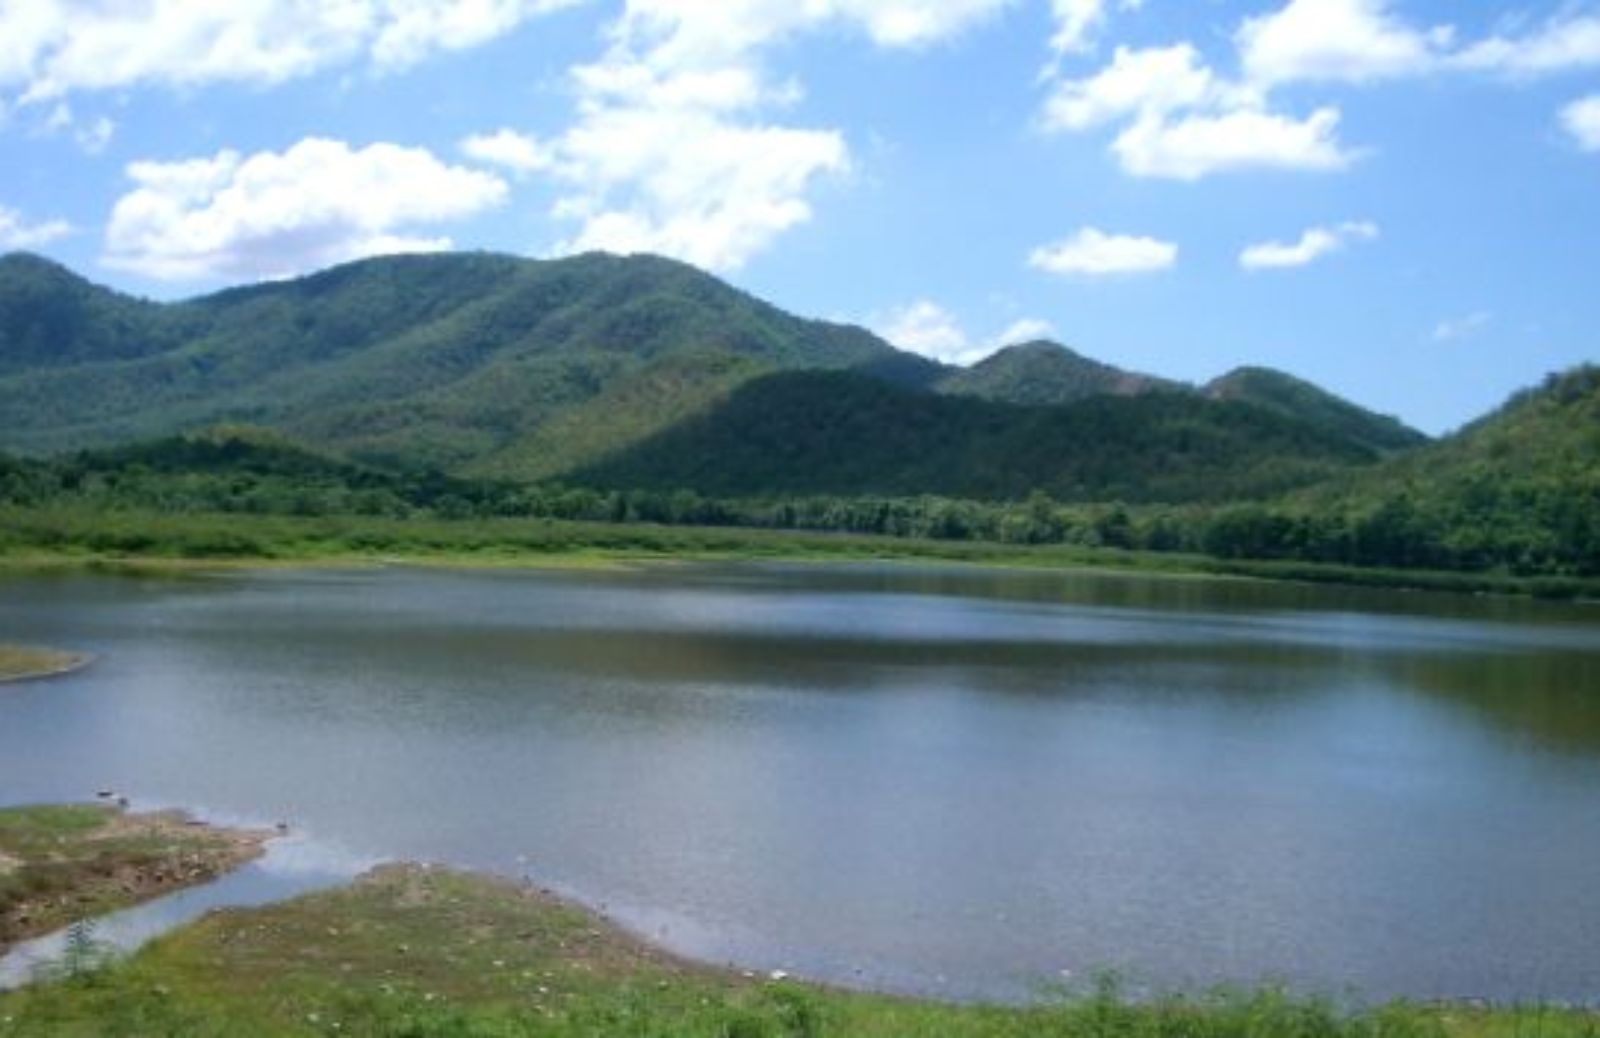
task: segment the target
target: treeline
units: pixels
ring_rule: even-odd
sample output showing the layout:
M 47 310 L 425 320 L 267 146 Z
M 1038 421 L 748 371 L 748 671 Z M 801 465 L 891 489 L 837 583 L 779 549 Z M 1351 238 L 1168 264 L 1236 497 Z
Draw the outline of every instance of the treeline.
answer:
M 1543 494 L 1512 486 L 1510 499 L 1481 488 L 1474 494 L 1441 494 L 1421 501 L 1403 491 L 1345 495 L 1336 501 L 1210 506 L 1060 504 L 1039 491 L 1019 502 L 986 502 L 938 497 L 811 497 L 716 499 L 690 491 L 618 490 L 470 481 L 424 472 L 394 473 L 337 462 L 252 433 L 227 431 L 45 461 L 0 459 L 0 502 L 14 507 L 116 512 L 445 520 L 534 519 L 860 534 L 933 541 L 1066 546 L 1196 554 L 1222 559 L 1295 561 L 1367 567 L 1590 577 L 1600 575 L 1600 495 L 1550 485 Z

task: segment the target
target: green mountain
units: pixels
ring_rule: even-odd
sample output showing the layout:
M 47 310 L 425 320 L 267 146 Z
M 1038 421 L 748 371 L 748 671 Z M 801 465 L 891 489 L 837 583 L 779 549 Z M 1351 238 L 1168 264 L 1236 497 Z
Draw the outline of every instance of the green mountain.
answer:
M 1036 341 L 1005 348 L 967 369 L 957 369 L 936 383 L 941 392 L 1029 406 L 1068 404 L 1096 395 L 1132 396 L 1154 391 L 1183 391 L 1190 388 L 1183 384 L 1124 370 L 1084 357 L 1062 345 L 1047 341 Z
M 892 348 L 862 329 L 795 318 L 686 265 L 658 258 L 592 254 L 547 263 L 490 255 L 405 256 L 358 262 L 295 281 L 269 283 L 166 306 L 140 302 L 96 286 L 34 256 L 7 256 L 0 266 L 0 448 L 38 453 L 101 445 L 234 421 L 276 428 L 313 447 L 365 459 L 459 469 L 477 462 L 539 476 L 576 459 L 558 456 L 503 463 L 505 453 L 540 444 L 536 432 L 550 419 L 636 387 L 640 395 L 667 384 L 684 395 L 680 404 L 657 409 L 662 420 L 673 420 L 741 376 L 794 367 L 847 367 L 894 355 Z M 620 416 L 640 432 L 647 424 L 639 413 Z M 597 421 L 619 418 L 609 406 Z
M 1257 367 L 1242 367 L 1202 387 L 1202 394 L 1217 400 L 1246 402 L 1309 422 L 1379 451 L 1401 451 L 1423 444 L 1428 438 L 1392 417 L 1371 412 L 1305 381 L 1279 371 Z
M 1516 394 L 1503 407 L 1437 443 L 1387 461 L 1366 473 L 1352 474 L 1296 497 L 1302 509 L 1379 517 L 1401 560 L 1465 568 L 1500 566 L 1531 572 L 1566 570 L 1592 575 L 1600 572 L 1600 367 L 1585 366 L 1548 378 L 1541 386 Z
M 715 496 L 775 494 L 936 494 L 955 497 L 1013 499 L 1041 489 L 1058 500 L 1199 501 L 1266 496 L 1377 459 L 1376 452 L 1319 428 L 1247 403 L 1210 401 L 1196 394 L 1150 393 L 1132 397 L 1094 396 L 1066 406 L 1031 407 L 919 392 L 851 372 L 792 372 L 758 378 L 739 387 L 726 401 L 574 475 L 590 485 L 664 490 L 680 487 Z
M 1299 381 L 1270 373 L 1206 396 L 1184 385 L 1116 369 L 1043 342 L 1013 347 L 969 369 L 955 369 L 895 349 L 864 329 L 792 316 L 687 265 L 656 257 L 591 254 L 547 262 L 486 254 L 387 257 L 166 305 L 135 299 L 92 284 L 47 260 L 25 255 L 0 257 L 0 450 L 37 455 L 153 439 L 230 423 L 272 429 L 311 450 L 370 465 L 521 482 L 563 478 L 746 493 L 798 490 L 1022 496 L 1041 488 L 1068 499 L 1189 500 L 1272 493 L 1375 458 L 1417 435 Z

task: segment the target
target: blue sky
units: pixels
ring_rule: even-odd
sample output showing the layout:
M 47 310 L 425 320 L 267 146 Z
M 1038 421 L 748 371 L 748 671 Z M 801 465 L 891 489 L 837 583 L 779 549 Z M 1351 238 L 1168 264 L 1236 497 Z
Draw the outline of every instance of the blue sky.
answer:
M 168 299 L 388 251 L 451 248 L 550 256 L 591 248 L 675 254 L 798 313 L 867 323 L 904 347 L 967 363 L 1007 340 L 1046 334 L 1109 363 L 1200 381 L 1247 362 L 1284 368 L 1436 433 L 1470 419 L 1547 372 L 1596 358 L 1600 271 L 1600 3 L 1568 0 L 718 0 L 127 0 L 0 0 L 0 247 L 34 249 L 125 290 Z

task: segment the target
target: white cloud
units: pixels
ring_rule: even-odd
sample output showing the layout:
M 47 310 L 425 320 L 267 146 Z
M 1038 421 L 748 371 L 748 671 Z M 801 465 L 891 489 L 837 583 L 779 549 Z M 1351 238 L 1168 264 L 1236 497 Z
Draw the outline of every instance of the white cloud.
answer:
M 1085 53 L 1093 47 L 1095 39 L 1105 27 L 1113 0 L 1051 0 L 1052 13 L 1056 29 L 1050 41 L 1051 49 L 1059 55 Z M 1142 6 L 1144 0 L 1115 0 L 1116 6 L 1124 10 L 1135 10 Z
M 1600 65 L 1600 15 L 1568 15 L 1548 21 L 1536 32 L 1518 37 L 1494 36 L 1467 47 L 1452 57 L 1451 64 L 1457 68 L 1522 76 L 1546 74 Z
M 54 220 L 36 224 L 27 223 L 20 212 L 0 204 L 0 250 L 33 249 L 50 243 L 73 233 L 73 228 L 66 221 Z
M 1175 110 L 1217 102 L 1223 88 L 1192 45 L 1185 43 L 1169 47 L 1134 50 L 1118 46 L 1109 65 L 1089 78 L 1061 82 L 1046 102 L 1042 121 L 1047 130 L 1085 130 L 1134 115 L 1160 116 Z
M 1125 172 L 1135 176 L 1193 180 L 1216 173 L 1248 169 L 1331 170 L 1346 167 L 1354 157 L 1338 142 L 1339 109 L 1323 106 L 1302 119 L 1269 111 L 1265 93 L 1252 85 L 1227 81 L 1215 74 L 1192 44 L 1182 43 L 1175 46 L 1134 50 L 1119 47 L 1104 70 L 1084 79 L 1058 83 L 1045 104 L 1041 122 L 1047 131 L 1081 131 L 1112 123 L 1126 123 L 1110 147 Z
M 1493 318 L 1493 314 L 1487 311 L 1479 311 L 1463 317 L 1443 320 L 1438 323 L 1433 332 L 1433 339 L 1438 342 L 1450 342 L 1473 336 L 1485 329 Z
M 106 233 L 106 264 L 164 280 L 282 277 L 365 256 L 399 252 L 435 251 L 452 247 L 449 238 L 411 236 L 408 229 L 473 216 L 502 202 L 508 190 L 503 180 L 482 172 L 445 165 L 426 150 L 381 143 L 355 150 L 342 141 L 309 138 L 280 153 L 262 152 L 247 156 L 226 150 L 213 157 L 176 162 L 135 162 L 126 171 L 136 187 L 116 202 Z
M 1241 266 L 1250 270 L 1294 268 L 1305 266 L 1323 257 L 1339 251 L 1355 242 L 1375 240 L 1379 235 L 1379 228 L 1372 221 L 1345 222 L 1337 226 L 1317 227 L 1307 229 L 1296 243 L 1268 242 L 1252 245 L 1243 250 L 1239 258 Z
M 1109 234 L 1093 227 L 1085 227 L 1064 240 L 1034 249 L 1028 260 L 1030 267 L 1054 274 L 1088 276 L 1106 276 L 1158 272 L 1173 267 L 1178 260 L 1179 248 L 1176 244 L 1148 237 Z
M 494 133 L 469 136 L 460 143 L 462 153 L 480 162 L 503 167 L 519 175 L 547 172 L 555 165 L 555 157 L 550 149 L 535 138 L 509 129 L 502 129 Z
M 1576 101 L 1569 105 L 1562 111 L 1561 118 L 1564 127 L 1582 150 L 1589 152 L 1600 152 L 1600 93 Z
M 872 322 L 878 334 L 898 348 L 948 363 L 964 363 L 973 350 L 966 333 L 954 315 L 934 302 L 924 299 L 894 310 Z
M 997 346 L 1006 346 L 1051 339 L 1055 336 L 1056 330 L 1051 322 L 1035 318 L 1023 318 L 1012 323 L 993 339 L 992 343 Z
M 1389 0 L 1292 0 L 1276 12 L 1246 19 L 1235 36 L 1245 77 L 1264 86 L 1299 81 L 1338 81 L 1359 83 L 1424 73 L 1432 68 L 1454 36 L 1450 27 L 1423 29 L 1406 24 L 1391 13 Z
M 720 271 L 736 270 L 785 232 L 812 219 L 812 194 L 822 181 L 848 173 L 852 159 L 844 135 L 834 128 L 785 126 L 770 115 L 791 105 L 802 93 L 798 82 L 771 77 L 765 60 L 769 49 L 802 33 L 834 28 L 862 33 L 879 47 L 920 48 L 951 38 L 1004 9 L 1012 0 L 776 0 L 629 0 L 608 31 L 608 46 L 601 58 L 572 70 L 579 115 L 568 129 L 541 142 L 507 131 L 468 142 L 474 157 L 548 175 L 561 190 L 553 215 L 577 226 L 556 250 L 655 251 Z
M 29 99 L 55 98 L 71 92 L 122 88 L 142 84 L 185 86 L 214 82 L 278 83 L 338 65 L 365 62 L 378 69 L 403 68 L 435 53 L 477 46 L 537 16 L 584 0 L 229 0 L 225 4 L 209 0 L 10 0 L 0 12 L 0 88 L 20 89 Z
M 1004 347 L 1054 336 L 1054 328 L 1047 320 L 1026 318 L 1015 321 L 998 334 L 983 341 L 973 341 L 954 314 L 931 300 L 923 299 L 875 316 L 867 322 L 880 336 L 897 347 L 945 363 L 965 366 L 978 362 Z
M 1341 113 L 1335 108 L 1324 106 L 1302 120 L 1249 108 L 1238 108 L 1218 114 L 1188 114 L 1175 119 L 1149 116 L 1140 119 L 1118 136 L 1112 146 L 1124 169 L 1134 176 L 1194 180 L 1216 173 L 1258 169 L 1330 171 L 1346 168 L 1356 157 L 1340 145 L 1336 135 Z

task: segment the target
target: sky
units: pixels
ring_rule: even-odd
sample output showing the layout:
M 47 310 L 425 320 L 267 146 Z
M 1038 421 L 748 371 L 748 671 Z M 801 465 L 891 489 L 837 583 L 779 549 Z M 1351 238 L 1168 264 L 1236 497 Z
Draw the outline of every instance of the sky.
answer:
M 1279 367 L 1436 434 L 1468 422 L 1547 373 L 1599 358 L 1591 328 L 1600 327 L 1600 0 L 229 0 L 0 0 L 0 249 L 37 251 L 124 291 L 167 300 L 395 251 L 492 250 L 546 259 L 593 249 L 674 255 L 798 314 L 866 324 L 903 348 L 969 364 L 1007 343 L 1046 336 L 1118 366 L 1201 382 L 1246 363 Z

